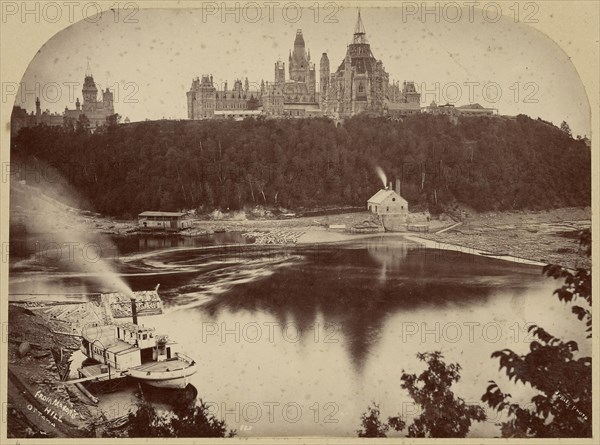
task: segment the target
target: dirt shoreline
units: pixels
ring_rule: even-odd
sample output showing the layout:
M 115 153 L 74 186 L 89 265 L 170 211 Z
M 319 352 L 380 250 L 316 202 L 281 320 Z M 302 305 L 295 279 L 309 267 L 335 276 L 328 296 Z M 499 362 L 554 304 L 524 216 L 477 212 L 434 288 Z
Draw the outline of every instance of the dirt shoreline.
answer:
M 557 264 L 572 269 L 591 267 L 591 259 L 585 256 L 579 246 L 579 231 L 591 228 L 591 208 L 566 208 L 537 212 L 491 213 L 478 215 L 468 218 L 459 225 L 442 233 L 415 234 L 419 237 L 430 242 L 460 247 L 473 252 L 485 252 L 495 254 L 501 259 L 519 262 L 527 261 L 533 264 Z
M 544 211 L 516 212 L 491 212 L 470 215 L 461 221 L 455 221 L 449 218 L 442 220 L 434 219 L 429 223 L 429 233 L 403 232 L 394 232 L 394 235 L 405 235 L 414 241 L 418 239 L 428 247 L 456 250 L 458 247 L 467 253 L 481 254 L 499 259 L 527 264 L 542 265 L 551 263 L 574 269 L 580 267 L 587 268 L 591 266 L 591 260 L 580 252 L 578 235 L 580 231 L 591 227 L 591 208 L 563 208 Z M 351 233 L 349 229 L 362 222 L 371 215 L 367 212 L 299 218 L 285 220 L 209 221 L 195 221 L 196 225 L 209 230 L 217 224 L 221 230 L 246 232 L 254 230 L 274 233 L 290 231 L 300 235 L 294 238 L 293 243 L 303 244 L 343 242 L 372 236 L 391 235 L 391 233 L 367 234 Z M 344 229 L 329 229 L 329 225 L 344 225 Z
M 107 420 L 103 412 L 75 385 L 64 383 L 60 375 L 69 372 L 72 351 L 79 349 L 79 341 L 76 337 L 56 332 L 57 318 L 46 313 L 46 308 L 51 308 L 55 313 L 81 305 L 82 312 L 87 304 L 52 304 L 27 307 L 12 302 L 9 307 L 8 352 L 7 437 L 12 438 L 75 437 L 91 437 L 95 435 L 94 426 Z M 74 321 L 79 321 L 77 316 Z
M 459 222 L 445 215 L 430 220 L 428 233 L 400 232 L 442 244 L 447 244 L 473 250 L 502 254 L 535 262 L 560 264 L 568 268 L 589 267 L 591 261 L 579 252 L 576 232 L 591 227 L 591 208 L 565 208 L 542 211 L 490 212 L 478 214 L 472 212 Z M 248 217 L 242 212 L 220 215 L 219 219 L 192 218 L 192 227 L 188 232 L 174 233 L 140 232 L 137 220 L 118 220 L 75 209 L 69 207 L 69 220 L 61 219 L 57 230 L 83 231 L 103 234 L 110 237 L 133 236 L 144 234 L 155 236 L 177 237 L 186 236 L 192 237 L 209 235 L 221 232 L 241 232 L 244 236 L 253 237 L 258 244 L 304 244 L 328 242 L 338 242 L 362 238 L 365 234 L 352 233 L 349 229 L 376 217 L 367 211 L 275 219 L 271 216 Z

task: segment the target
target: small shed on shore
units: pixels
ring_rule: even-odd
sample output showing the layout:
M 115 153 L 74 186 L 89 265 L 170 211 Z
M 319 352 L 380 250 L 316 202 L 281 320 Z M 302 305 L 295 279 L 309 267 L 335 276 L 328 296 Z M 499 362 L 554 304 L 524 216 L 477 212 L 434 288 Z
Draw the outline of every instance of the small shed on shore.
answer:
M 385 230 L 392 232 L 405 231 L 409 216 L 407 200 L 402 197 L 400 193 L 400 180 L 396 180 L 396 191 L 392 187 L 391 181 L 388 187 L 380 190 L 368 200 L 367 205 L 369 211 L 378 216 L 379 221 Z
M 187 214 L 182 212 L 145 211 L 138 215 L 138 225 L 143 230 L 154 230 L 177 231 L 191 227 L 191 221 Z
M 391 181 L 389 187 L 380 190 L 369 199 L 367 203 L 369 211 L 378 215 L 393 214 L 408 214 L 408 203 L 400 194 L 400 183 L 398 179 L 397 184 L 397 190 L 393 190 Z

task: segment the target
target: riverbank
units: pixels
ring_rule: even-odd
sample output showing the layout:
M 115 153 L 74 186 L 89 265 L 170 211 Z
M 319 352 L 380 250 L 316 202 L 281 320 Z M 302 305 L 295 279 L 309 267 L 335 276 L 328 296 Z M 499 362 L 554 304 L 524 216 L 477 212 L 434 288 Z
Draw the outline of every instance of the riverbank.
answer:
M 554 209 L 545 211 L 534 211 L 470 213 L 459 222 L 445 215 L 430 220 L 428 233 L 406 232 L 422 239 L 492 254 L 498 257 L 511 257 L 536 263 L 555 263 L 571 268 L 590 267 L 590 259 L 580 254 L 577 239 L 580 230 L 591 227 L 591 209 L 587 207 Z M 266 211 L 231 212 L 227 213 L 215 212 L 209 217 L 191 216 L 192 227 L 187 231 L 175 233 L 140 232 L 137 220 L 120 220 L 54 203 L 58 217 L 48 219 L 50 227 L 45 226 L 41 229 L 67 233 L 82 232 L 121 237 L 143 235 L 178 236 L 203 236 L 223 232 L 237 232 L 259 244 L 303 244 L 327 242 L 338 242 L 357 239 L 363 235 L 350 232 L 352 228 L 373 220 L 377 217 L 366 211 L 332 213 L 298 217 L 291 214 L 276 218 Z M 21 208 L 18 215 L 11 215 L 11 230 L 16 229 L 20 220 L 32 221 L 26 206 Z M 29 212 L 34 212 L 36 207 L 31 207 Z M 25 226 L 27 232 L 31 227 Z
M 589 268 L 592 261 L 580 252 L 578 235 L 580 231 L 591 227 L 591 208 L 554 209 L 545 211 L 491 212 L 470 215 L 462 221 L 457 222 L 449 218 L 442 220 L 434 219 L 429 222 L 429 233 L 399 232 L 415 242 L 419 240 L 428 247 L 463 251 L 499 259 L 534 265 L 557 264 L 573 269 L 580 267 Z M 300 244 L 342 242 L 374 235 L 350 233 L 351 227 L 361 223 L 372 216 L 368 211 L 356 213 L 276 220 L 219 221 L 220 227 L 226 230 L 246 231 L 255 230 L 264 233 L 290 232 L 299 235 L 293 237 L 292 242 Z M 194 224 L 209 230 L 216 223 L 213 221 L 195 221 Z
M 426 233 L 417 235 L 428 247 L 447 248 L 452 249 L 461 248 L 470 253 L 480 254 L 485 253 L 489 256 L 523 263 L 543 265 L 548 264 L 558 264 L 571 269 L 591 267 L 591 259 L 585 256 L 580 250 L 578 237 L 581 230 L 591 228 L 591 208 L 565 208 L 534 212 L 520 212 L 484 213 L 468 217 L 461 223 L 441 233 Z
M 99 430 L 94 425 L 107 424 L 108 419 L 99 407 L 76 385 L 63 383 L 71 372 L 72 354 L 79 349 L 79 338 L 73 332 L 79 330 L 83 322 L 98 318 L 88 303 L 67 304 L 37 303 L 32 302 L 27 304 L 9 304 L 8 342 L 7 425 L 7 436 L 15 438 L 67 437 L 94 437 Z

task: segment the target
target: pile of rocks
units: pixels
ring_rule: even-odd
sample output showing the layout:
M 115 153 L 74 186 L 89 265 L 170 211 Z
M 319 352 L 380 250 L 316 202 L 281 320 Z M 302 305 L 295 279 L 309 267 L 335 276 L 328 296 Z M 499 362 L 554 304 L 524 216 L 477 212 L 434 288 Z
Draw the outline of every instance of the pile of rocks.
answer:
M 350 229 L 352 233 L 377 233 L 385 231 L 384 227 L 380 224 L 371 219 L 368 219 L 358 224 L 357 224 Z
M 247 238 L 252 238 L 255 240 L 255 244 L 295 244 L 300 236 L 306 233 L 302 231 L 280 230 L 275 231 L 261 232 L 246 232 L 241 235 Z

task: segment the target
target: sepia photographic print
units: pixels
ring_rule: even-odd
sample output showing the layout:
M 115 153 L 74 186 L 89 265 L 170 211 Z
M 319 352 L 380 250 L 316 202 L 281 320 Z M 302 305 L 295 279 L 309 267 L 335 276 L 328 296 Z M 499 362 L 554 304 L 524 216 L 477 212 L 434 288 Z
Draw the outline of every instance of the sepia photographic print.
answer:
M 591 268 L 597 255 L 597 168 L 599 3 L 584 1 L 362 2 L 64 1 L 1 1 L 1 274 L 0 443 L 212 443 L 216 441 L 256 443 L 418 443 L 446 439 L 475 443 L 543 439 L 548 443 L 598 443 L 598 335 L 592 298 L 598 281 Z

